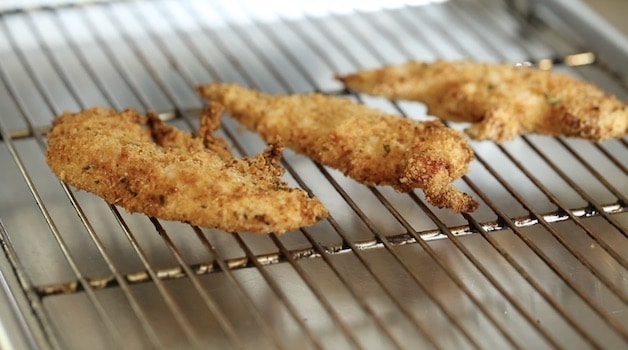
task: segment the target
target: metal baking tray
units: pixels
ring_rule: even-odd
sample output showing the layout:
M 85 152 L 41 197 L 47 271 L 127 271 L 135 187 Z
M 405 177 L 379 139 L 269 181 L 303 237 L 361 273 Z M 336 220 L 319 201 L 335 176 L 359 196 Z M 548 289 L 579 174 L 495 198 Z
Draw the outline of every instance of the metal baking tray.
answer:
M 311 227 L 279 235 L 234 234 L 130 214 L 89 193 L 79 191 L 58 181 L 45 164 L 46 134 L 53 117 L 67 110 L 75 111 L 97 105 L 157 112 L 168 122 L 191 131 L 196 128 L 203 102 L 194 92 L 194 85 L 215 81 L 232 81 L 273 93 L 319 92 L 345 96 L 376 108 L 422 120 L 430 119 L 424 105 L 351 94 L 332 78 L 336 74 L 416 59 L 472 59 L 497 62 L 529 62 L 578 76 L 628 101 L 626 37 L 578 1 L 502 1 L 496 0 L 311 2 L 162 0 L 158 1 L 95 1 L 4 6 L 0 18 L 0 348 L 66 349 L 227 348 L 285 348 L 452 349 L 625 348 L 628 340 L 627 228 L 628 158 L 626 138 L 595 143 L 570 138 L 529 135 L 501 144 L 470 141 L 476 155 L 469 174 L 455 184 L 482 202 L 478 212 L 457 214 L 427 205 L 419 191 L 403 195 L 385 187 L 367 187 L 289 150 L 284 155 L 285 181 L 314 193 L 330 209 L 331 217 Z M 225 115 L 220 133 L 241 156 L 259 153 L 265 146 L 259 137 Z

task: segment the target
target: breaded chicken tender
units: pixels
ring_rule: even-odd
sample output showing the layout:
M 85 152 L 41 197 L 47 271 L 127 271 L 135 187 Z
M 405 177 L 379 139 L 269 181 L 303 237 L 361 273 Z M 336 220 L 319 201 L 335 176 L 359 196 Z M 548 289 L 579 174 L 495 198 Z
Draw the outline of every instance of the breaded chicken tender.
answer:
M 469 162 L 475 157 L 462 133 L 446 127 L 439 121 L 421 122 L 386 113 L 355 103 L 348 99 L 317 94 L 271 95 L 234 84 L 212 83 L 198 88 L 200 93 L 214 103 L 222 104 L 231 115 L 250 129 L 259 133 L 268 143 L 279 137 L 292 149 L 311 158 L 320 163 L 338 169 L 353 179 L 368 185 L 389 185 L 402 192 L 409 192 L 416 188 L 422 189 L 428 202 L 435 206 L 450 208 L 458 212 L 471 212 L 479 206 L 473 198 L 454 187 L 452 182 L 467 173 Z
M 218 228 L 228 231 L 247 231 L 259 233 L 283 232 L 312 224 L 329 214 L 323 205 L 302 190 L 288 187 L 280 178 L 283 170 L 279 165 L 283 147 L 278 143 L 271 144 L 263 154 L 250 158 L 234 158 L 224 140 L 211 136 L 218 124 L 221 110 L 214 107 L 202 119 L 199 138 L 162 122 L 155 114 L 150 113 L 145 117 L 130 109 L 123 112 L 97 107 L 76 113 L 65 113 L 56 118 L 48 135 L 47 163 L 55 174 L 63 181 L 79 189 L 90 191 L 104 198 L 108 203 L 121 206 L 130 212 L 140 212 L 154 217 L 185 222 L 205 227 Z
M 473 138 L 480 140 L 487 139 L 502 142 L 523 134 L 535 132 L 542 134 L 571 136 L 597 141 L 625 136 L 628 132 L 628 109 L 626 104 L 595 86 L 565 74 L 545 71 L 530 67 L 503 63 L 481 63 L 465 60 L 461 61 L 436 61 L 431 63 L 412 61 L 401 65 L 361 71 L 354 74 L 337 76 L 348 88 L 369 94 L 383 96 L 393 100 L 411 100 L 423 102 L 428 106 L 428 113 L 445 120 L 474 123 L 465 131 Z

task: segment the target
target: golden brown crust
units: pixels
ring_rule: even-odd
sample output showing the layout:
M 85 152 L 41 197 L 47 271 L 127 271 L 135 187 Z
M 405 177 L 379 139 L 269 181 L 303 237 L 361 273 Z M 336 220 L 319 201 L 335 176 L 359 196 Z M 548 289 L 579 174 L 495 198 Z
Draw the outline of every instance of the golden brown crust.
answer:
M 347 99 L 315 94 L 302 94 L 273 96 L 233 84 L 214 83 L 199 87 L 199 92 L 212 101 L 222 104 L 230 114 L 252 130 L 259 132 L 265 140 L 271 141 L 278 136 L 291 148 L 323 164 L 336 168 L 356 180 L 368 185 L 389 185 L 400 191 L 407 192 L 417 188 L 423 189 L 429 203 L 439 207 L 447 207 L 459 212 L 469 212 L 477 209 L 477 203 L 468 195 L 455 188 L 451 183 L 466 173 L 473 154 L 463 134 L 446 127 L 439 121 L 420 122 L 384 113 L 353 102 Z
M 248 231 L 260 233 L 281 232 L 312 224 L 329 214 L 317 198 L 311 198 L 304 191 L 288 187 L 280 178 L 282 170 L 278 165 L 282 148 L 281 144 L 272 144 L 263 154 L 250 158 L 238 159 L 233 157 L 224 141 L 210 135 L 217 126 L 220 110 L 213 109 L 203 118 L 200 137 L 195 137 L 166 124 L 153 114 L 144 117 L 130 109 L 122 112 L 96 107 L 77 113 L 65 113 L 54 120 L 48 139 L 47 162 L 54 173 L 62 180 L 75 187 L 92 192 L 102 197 L 109 203 L 121 206 L 131 212 L 141 212 L 155 217 L 186 222 L 205 227 L 215 227 L 230 231 Z
M 483 63 L 464 61 L 437 61 L 430 63 L 414 61 L 396 66 L 387 66 L 380 69 L 366 70 L 337 78 L 351 89 L 396 100 L 402 99 L 420 101 L 428 105 L 428 113 L 447 120 L 473 123 L 466 133 L 476 139 L 489 139 L 502 142 L 523 134 L 533 132 L 544 134 L 579 137 L 595 141 L 626 136 L 628 132 L 628 108 L 624 103 L 593 85 L 564 74 L 554 73 L 523 66 L 519 67 L 511 64 Z

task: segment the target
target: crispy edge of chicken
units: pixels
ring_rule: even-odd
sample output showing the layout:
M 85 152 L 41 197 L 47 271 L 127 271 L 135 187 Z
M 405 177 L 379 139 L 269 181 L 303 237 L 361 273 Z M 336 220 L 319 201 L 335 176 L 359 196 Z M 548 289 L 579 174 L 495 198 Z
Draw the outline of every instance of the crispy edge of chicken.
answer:
M 118 205 L 131 212 L 139 212 L 154 217 L 185 222 L 204 227 L 218 228 L 228 231 L 246 231 L 258 233 L 279 233 L 310 225 L 329 214 L 318 198 L 312 198 L 303 190 L 288 187 L 280 177 L 284 170 L 278 165 L 282 154 L 281 143 L 271 144 L 262 154 L 249 158 L 234 158 L 223 139 L 213 137 L 212 133 L 218 125 L 221 111 L 213 106 L 202 119 L 199 138 L 162 122 L 153 112 L 145 117 L 130 109 L 121 112 L 101 107 L 92 108 L 76 113 L 66 112 L 55 119 L 48 135 L 47 164 L 58 178 L 74 187 L 97 194 L 111 204 Z
M 389 185 L 401 192 L 409 192 L 416 188 L 422 189 L 428 202 L 438 207 L 446 207 L 458 212 L 471 212 L 478 208 L 478 203 L 470 196 L 454 187 L 453 182 L 468 172 L 468 166 L 474 155 L 463 134 L 445 126 L 439 121 L 421 122 L 390 114 L 358 104 L 348 99 L 324 95 L 319 93 L 284 95 L 271 95 L 235 84 L 223 83 L 212 83 L 198 87 L 199 93 L 214 103 L 222 104 L 230 115 L 252 130 L 257 132 L 268 142 L 279 136 L 288 147 L 322 164 L 338 169 L 346 175 L 366 185 Z
M 498 142 L 506 141 L 523 134 L 533 132 L 544 134 L 578 137 L 598 142 L 606 139 L 624 137 L 628 132 L 628 108 L 626 104 L 592 84 L 577 79 L 564 73 L 550 72 L 526 66 L 518 66 L 506 63 L 481 63 L 468 60 L 454 61 L 437 60 L 433 62 L 412 61 L 399 65 L 392 65 L 377 69 L 365 70 L 347 75 L 339 75 L 335 77 L 352 90 L 386 97 L 393 100 L 410 100 L 424 102 L 428 107 L 428 113 L 446 120 L 473 123 L 466 131 L 472 138 L 480 140 L 489 139 Z

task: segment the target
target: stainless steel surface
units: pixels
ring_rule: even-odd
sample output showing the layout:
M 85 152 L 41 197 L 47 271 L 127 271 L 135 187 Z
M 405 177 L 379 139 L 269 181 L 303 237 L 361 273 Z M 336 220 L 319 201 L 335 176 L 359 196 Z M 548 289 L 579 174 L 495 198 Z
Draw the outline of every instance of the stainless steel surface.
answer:
M 576 68 L 559 64 L 553 67 L 588 80 L 627 102 L 628 87 L 617 66 L 617 42 L 611 38 L 589 39 L 605 34 L 589 23 L 587 40 L 564 29 L 570 24 L 554 20 L 561 5 L 542 6 L 533 20 L 508 7 L 508 1 L 472 0 L 396 3 L 324 1 L 297 5 L 280 2 L 237 1 L 131 1 L 86 3 L 80 6 L 50 6 L 0 12 L 0 246 L 0 347 L 81 349 L 86 348 L 383 348 L 566 348 L 625 348 L 628 340 L 627 212 L 626 207 L 628 152 L 625 138 L 596 144 L 581 140 L 530 135 L 502 144 L 471 141 L 476 157 L 470 172 L 456 184 L 482 201 L 479 211 L 464 216 L 426 205 L 420 192 L 401 194 L 387 188 L 368 188 L 288 150 L 285 155 L 286 181 L 314 192 L 331 211 L 331 218 L 309 228 L 280 235 L 231 234 L 129 214 L 88 193 L 78 191 L 59 182 L 45 165 L 46 130 L 55 114 L 97 105 L 157 111 L 178 127 L 194 130 L 203 101 L 194 94 L 194 85 L 216 80 L 233 81 L 274 93 L 314 91 L 344 95 L 371 106 L 422 120 L 430 118 L 420 103 L 394 103 L 378 98 L 346 94 L 332 75 L 411 59 L 470 58 L 491 61 L 535 61 L 593 50 L 598 62 Z M 250 155 L 264 149 L 263 141 L 226 116 L 219 134 L 229 140 L 237 152 Z
M 618 30 L 628 36 L 628 22 L 624 21 L 623 14 L 628 13 L 628 2 L 620 0 L 583 0 L 590 8 L 601 16 Z
M 602 61 L 626 79 L 628 79 L 628 70 L 622 58 L 628 56 L 628 29 L 625 21 L 617 22 L 617 14 L 627 13 L 628 7 L 627 2 L 617 3 L 614 7 L 615 13 L 611 13 L 610 6 L 614 0 L 599 1 L 595 2 L 595 10 L 591 10 L 588 5 L 580 1 L 560 0 L 536 1 L 538 9 L 537 14 L 553 17 L 556 22 L 561 22 L 570 29 L 564 30 L 570 33 L 574 41 L 586 46 L 590 50 L 603 53 Z M 544 13 L 543 8 L 547 8 L 549 12 Z

